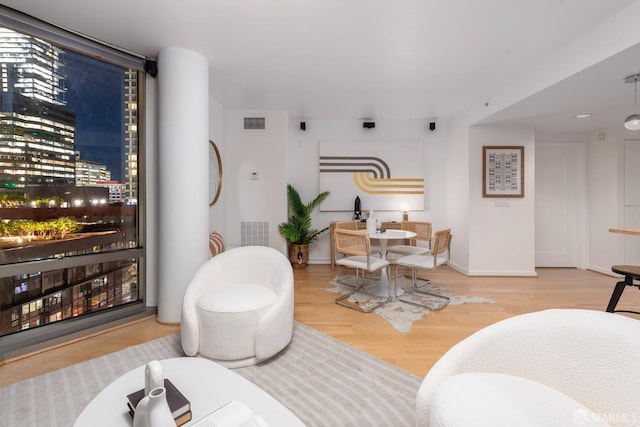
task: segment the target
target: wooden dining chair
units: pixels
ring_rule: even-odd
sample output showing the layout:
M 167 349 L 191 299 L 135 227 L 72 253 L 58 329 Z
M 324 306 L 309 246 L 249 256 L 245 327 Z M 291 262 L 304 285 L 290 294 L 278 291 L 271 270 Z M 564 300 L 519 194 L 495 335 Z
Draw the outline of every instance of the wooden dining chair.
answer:
M 442 300 L 442 303 L 434 307 L 428 306 L 404 299 L 399 300 L 410 304 L 427 308 L 432 311 L 439 310 L 445 307 L 451 300 L 447 297 L 422 290 L 417 284 L 417 270 L 434 270 L 439 267 L 448 263 L 450 259 L 450 246 L 452 237 L 450 229 L 438 230 L 434 235 L 434 241 L 430 253 L 421 255 L 407 255 L 396 260 L 396 267 L 394 285 L 397 296 L 397 280 L 399 267 L 409 267 L 411 270 L 411 280 L 413 292 L 432 296 Z
M 340 221 L 335 223 L 334 225 L 336 229 L 359 230 L 359 221 L 352 220 L 350 221 Z M 379 245 L 375 243 L 371 243 L 371 253 L 381 255 L 381 249 Z
M 416 233 L 416 237 L 405 241 L 400 244 L 394 245 L 387 248 L 387 259 L 391 264 L 395 264 L 398 259 L 404 256 L 413 255 L 422 255 L 429 254 L 431 249 L 432 229 L 432 223 L 423 221 L 403 221 L 400 225 L 401 230 L 410 231 Z M 429 279 L 415 279 L 421 281 L 423 286 L 429 283 Z
M 422 255 L 427 254 L 431 251 L 432 225 L 430 222 L 416 221 L 403 221 L 400 225 L 401 230 L 416 232 L 416 237 L 409 239 L 401 244 L 394 245 L 387 248 L 387 259 L 393 264 L 399 257 L 410 255 Z
M 365 272 L 372 273 L 377 272 L 383 269 L 388 269 L 389 263 L 388 261 L 379 257 L 372 256 L 369 234 L 366 230 L 349 230 L 335 227 L 334 232 L 335 251 L 345 256 L 336 260 L 336 264 L 356 270 L 356 285 L 353 291 L 346 294 L 342 295 L 335 300 L 336 304 L 359 311 L 367 313 L 372 311 L 390 301 L 390 289 L 388 289 L 388 294 L 387 298 L 371 308 L 365 309 L 359 306 L 345 302 L 349 297 L 363 289 L 365 284 Z
M 351 220 L 347 221 L 340 221 L 334 223 L 334 229 L 352 230 L 355 231 L 359 230 L 359 221 Z M 354 276 L 348 275 L 337 279 L 338 283 L 348 286 L 355 287 L 350 281 Z M 375 243 L 371 243 L 371 253 L 381 257 L 382 252 L 379 244 Z M 338 257 L 344 256 L 344 255 L 335 250 L 335 245 L 334 236 L 332 236 L 332 241 L 334 257 L 333 263 L 337 263 Z

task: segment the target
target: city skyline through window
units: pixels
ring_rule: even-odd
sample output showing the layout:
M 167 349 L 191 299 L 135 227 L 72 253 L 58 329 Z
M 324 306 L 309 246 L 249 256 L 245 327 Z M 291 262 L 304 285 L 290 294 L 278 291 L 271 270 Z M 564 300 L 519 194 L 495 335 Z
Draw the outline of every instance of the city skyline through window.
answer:
M 144 253 L 140 230 L 138 168 L 139 70 L 127 68 L 6 28 L 0 28 L 0 337 L 141 301 L 139 262 Z

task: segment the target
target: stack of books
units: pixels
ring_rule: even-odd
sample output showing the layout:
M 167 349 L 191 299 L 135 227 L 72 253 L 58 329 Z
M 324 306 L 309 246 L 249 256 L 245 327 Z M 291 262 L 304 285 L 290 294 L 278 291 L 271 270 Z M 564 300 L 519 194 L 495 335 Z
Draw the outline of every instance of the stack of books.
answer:
M 190 403 L 186 398 L 175 386 L 171 381 L 165 378 L 164 381 L 164 386 L 166 390 L 166 396 L 168 404 L 176 423 L 176 426 L 178 427 L 188 422 L 192 419 L 192 415 Z M 143 387 L 142 389 L 127 395 L 127 404 L 131 415 L 133 418 L 135 412 L 135 408 L 140 401 L 145 395 L 145 391 Z

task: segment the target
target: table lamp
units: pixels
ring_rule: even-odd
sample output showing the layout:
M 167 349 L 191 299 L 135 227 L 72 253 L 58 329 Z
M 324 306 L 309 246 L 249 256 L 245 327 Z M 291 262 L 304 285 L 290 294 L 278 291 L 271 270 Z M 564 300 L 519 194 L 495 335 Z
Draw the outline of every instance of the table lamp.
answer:
M 401 209 L 403 213 L 402 221 L 407 221 L 409 220 L 408 216 L 408 212 L 410 208 L 411 207 L 407 204 L 403 204 L 405 205 L 402 205 Z

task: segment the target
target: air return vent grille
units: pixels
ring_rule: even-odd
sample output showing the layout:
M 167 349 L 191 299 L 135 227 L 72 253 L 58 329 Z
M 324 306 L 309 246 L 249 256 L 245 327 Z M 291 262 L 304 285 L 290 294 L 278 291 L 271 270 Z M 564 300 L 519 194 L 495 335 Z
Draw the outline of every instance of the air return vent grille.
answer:
M 244 120 L 244 129 L 247 130 L 264 130 L 265 128 L 265 118 L 263 117 L 245 117 Z
M 269 222 L 241 222 L 241 246 L 269 246 Z

